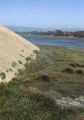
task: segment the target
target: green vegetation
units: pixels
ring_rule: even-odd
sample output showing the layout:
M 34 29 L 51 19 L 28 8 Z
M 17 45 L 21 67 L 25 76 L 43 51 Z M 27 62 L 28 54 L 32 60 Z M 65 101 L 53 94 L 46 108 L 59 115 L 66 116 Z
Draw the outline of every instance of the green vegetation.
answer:
M 6 75 L 3 71 L 2 73 L 1 71 L 0 76 L 2 80 L 6 79 Z
M 84 74 L 79 74 L 78 70 L 84 71 L 84 54 L 83 50 L 63 48 L 63 47 L 43 46 L 39 46 L 41 50 L 38 54 L 37 58 L 31 62 L 25 64 L 25 70 L 15 78 L 7 84 L 1 84 L 0 87 L 0 119 L 3 120 L 79 120 L 83 120 L 84 118 L 84 109 L 82 108 L 71 107 L 69 108 L 65 107 L 63 108 L 59 105 L 57 105 L 55 100 L 62 97 L 68 97 L 75 98 L 81 96 L 79 95 L 84 95 Z
M 22 61 L 20 60 L 17 62 L 20 64 L 22 64 Z
M 22 74 L 23 73 L 23 69 L 19 68 L 18 71 L 19 74 Z
M 7 67 L 6 72 L 12 72 L 14 71 L 10 68 L 8 68 Z
M 21 57 L 25 57 L 21 54 L 20 55 Z
M 34 53 L 37 54 L 38 54 L 38 50 L 34 50 Z
M 10 68 L 9 67 L 9 71 L 13 72 L 14 71 Z
M 31 59 L 31 57 L 26 57 L 26 61 L 30 61 Z
M 34 35 L 41 35 L 54 36 L 61 37 L 59 36 L 66 37 L 71 37 L 84 38 L 84 31 L 80 31 L 72 32 L 59 30 L 57 30 L 55 31 L 42 32 L 38 32 L 36 31 L 30 32 L 22 32 L 17 34 L 24 35 L 31 35 L 29 34 Z
M 17 65 L 17 64 L 14 60 L 12 63 L 12 67 L 16 67 Z

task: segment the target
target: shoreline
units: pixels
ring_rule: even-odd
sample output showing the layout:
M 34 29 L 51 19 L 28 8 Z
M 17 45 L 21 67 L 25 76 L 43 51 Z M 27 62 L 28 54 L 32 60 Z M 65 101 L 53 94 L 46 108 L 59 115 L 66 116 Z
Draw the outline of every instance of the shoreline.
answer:
M 19 34 L 18 32 L 19 35 L 24 36 L 38 36 L 49 37 L 56 38 L 60 39 L 58 38 L 65 39 L 84 39 L 84 38 L 80 38 L 71 36 L 67 37 L 68 36 L 59 36 L 47 35 L 31 35 Z

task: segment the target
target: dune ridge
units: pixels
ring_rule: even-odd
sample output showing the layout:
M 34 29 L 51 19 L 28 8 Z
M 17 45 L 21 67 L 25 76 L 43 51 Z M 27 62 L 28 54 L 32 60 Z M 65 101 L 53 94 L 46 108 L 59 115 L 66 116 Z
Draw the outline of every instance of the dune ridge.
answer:
M 4 26 L 2 25 L 0 25 L 0 82 L 7 82 L 11 80 L 15 75 L 16 72 L 17 74 L 19 68 L 20 69 L 24 69 L 24 65 L 26 62 L 26 57 L 28 57 L 32 55 L 34 59 L 35 57 L 34 50 L 38 50 L 39 52 L 39 48 L 23 38 L 17 34 L 13 32 Z M 6 75 L 4 79 L 2 79 L 3 75 Z M 21 64 L 18 62 L 21 61 Z M 14 67 L 13 64 L 16 64 Z

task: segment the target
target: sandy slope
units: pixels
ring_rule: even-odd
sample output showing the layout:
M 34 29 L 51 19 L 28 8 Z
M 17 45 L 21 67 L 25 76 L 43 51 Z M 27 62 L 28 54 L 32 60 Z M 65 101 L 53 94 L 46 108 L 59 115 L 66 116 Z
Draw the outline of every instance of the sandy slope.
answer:
M 3 82 L 7 82 L 11 80 L 12 77 L 13 79 L 15 72 L 17 72 L 19 68 L 23 68 L 23 65 L 21 64 L 18 63 L 18 61 L 22 61 L 23 64 L 26 62 L 25 58 L 32 55 L 33 54 L 34 56 L 34 52 L 32 51 L 37 50 L 39 50 L 38 47 L 37 47 L 20 36 L 13 32 L 7 28 L 1 25 L 0 26 L 0 73 L 3 73 L 1 72 L 5 73 L 6 77 L 6 79 L 2 80 L 2 76 L 1 78 L 2 74 L 0 77 L 0 82 L 3 81 Z M 14 61 L 15 62 L 18 64 L 15 66 L 13 66 Z M 10 70 L 11 68 L 12 70 L 12 71 Z

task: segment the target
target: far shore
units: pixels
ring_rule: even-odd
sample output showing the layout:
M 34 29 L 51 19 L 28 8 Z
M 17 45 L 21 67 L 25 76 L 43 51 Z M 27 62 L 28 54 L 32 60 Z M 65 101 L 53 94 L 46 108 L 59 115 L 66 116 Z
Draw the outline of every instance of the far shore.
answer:
M 59 38 L 72 39 L 84 39 L 84 38 L 82 38 L 71 36 L 60 36 L 48 35 L 37 35 L 27 34 L 29 35 L 22 33 L 18 33 L 18 34 L 26 36 L 41 36 L 48 37 Z

